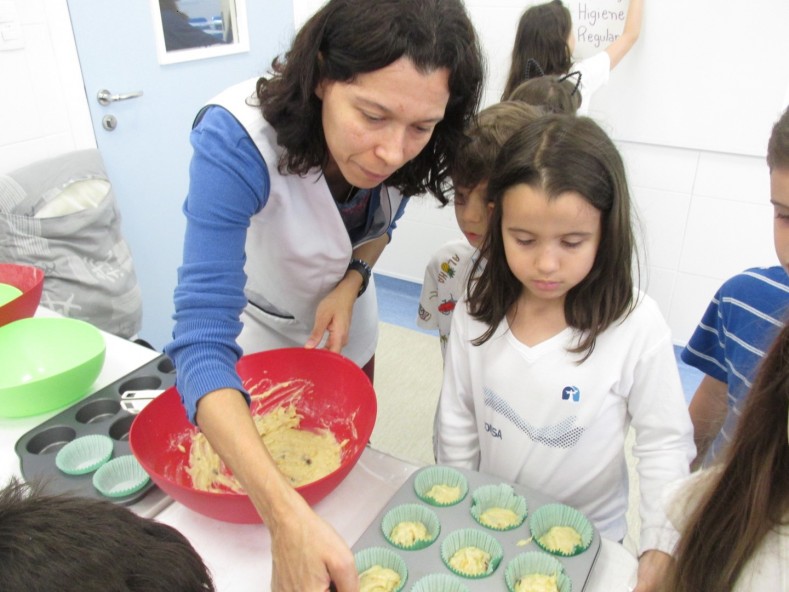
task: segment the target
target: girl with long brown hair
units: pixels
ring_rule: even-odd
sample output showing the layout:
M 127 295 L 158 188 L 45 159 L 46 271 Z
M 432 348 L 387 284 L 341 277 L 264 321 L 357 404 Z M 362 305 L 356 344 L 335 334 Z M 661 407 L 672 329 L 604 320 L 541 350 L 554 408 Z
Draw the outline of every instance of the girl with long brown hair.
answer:
M 761 365 L 722 465 L 696 474 L 674 499 L 668 516 L 683 534 L 674 555 L 676 559 L 662 585 L 661 592 L 740 592 L 762 590 L 789 590 L 789 326 L 785 326 Z

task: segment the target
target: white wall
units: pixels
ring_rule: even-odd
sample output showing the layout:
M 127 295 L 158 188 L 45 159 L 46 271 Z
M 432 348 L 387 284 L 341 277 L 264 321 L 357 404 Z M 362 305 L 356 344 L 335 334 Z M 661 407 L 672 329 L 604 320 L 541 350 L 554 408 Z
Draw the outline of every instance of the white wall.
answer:
M 671 326 L 677 343 L 685 343 L 720 281 L 748 266 L 774 264 L 767 167 L 761 158 L 632 143 L 619 142 L 642 220 L 647 251 L 646 279 L 649 293 L 657 299 Z M 11 0 L 18 12 L 25 45 L 22 49 L 0 52 L 0 85 L 0 173 L 68 150 L 95 147 L 67 12 L 64 0 Z M 439 210 L 427 199 L 414 199 L 391 243 L 376 267 L 378 272 L 421 283 L 424 267 L 431 253 L 447 239 L 460 237 L 451 208 Z M 297 23 L 323 2 L 311 0 L 293 0 Z M 135 261 L 136 266 L 145 266 L 145 261 Z

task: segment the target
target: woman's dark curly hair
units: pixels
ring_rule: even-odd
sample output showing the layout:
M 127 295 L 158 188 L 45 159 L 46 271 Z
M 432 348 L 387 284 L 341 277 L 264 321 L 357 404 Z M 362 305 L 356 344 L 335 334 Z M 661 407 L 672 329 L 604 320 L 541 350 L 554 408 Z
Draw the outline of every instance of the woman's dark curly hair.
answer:
M 387 180 L 387 184 L 408 195 L 430 192 L 443 204 L 447 203 L 448 183 L 444 182 L 458 149 L 466 140 L 464 132 L 479 105 L 484 77 L 484 66 L 477 35 L 460 0 L 330 0 L 298 32 L 289 51 L 272 61 L 272 76 L 258 80 L 257 93 L 263 115 L 277 132 L 277 141 L 285 150 L 278 166 L 281 172 L 304 174 L 315 167 L 325 167 L 329 157 L 321 121 L 321 104 L 314 92 L 320 80 L 350 82 L 356 75 L 381 69 L 403 57 L 410 59 L 419 71 L 426 73 L 442 68 L 448 69 L 450 96 L 443 119 L 436 127 L 429 142 L 416 157 L 404 165 Z

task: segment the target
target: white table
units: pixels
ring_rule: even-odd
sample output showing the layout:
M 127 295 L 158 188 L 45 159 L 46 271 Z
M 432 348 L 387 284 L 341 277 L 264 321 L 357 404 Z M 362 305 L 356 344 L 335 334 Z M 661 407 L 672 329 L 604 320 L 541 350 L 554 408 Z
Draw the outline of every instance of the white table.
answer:
M 172 500 L 156 488 L 130 509 L 141 515 L 155 518 L 178 529 L 190 540 L 211 570 L 219 592 L 256 592 L 269 589 L 271 574 L 271 539 L 264 525 L 242 525 L 220 522 L 201 515 Z M 315 506 L 315 510 L 330 523 L 351 546 L 357 540 L 396 491 L 419 467 L 368 447 L 352 471 L 334 492 Z M 637 562 L 621 545 L 604 539 L 594 569 L 584 592 L 625 592 L 630 589 Z M 96 392 L 157 357 L 159 353 L 103 332 L 107 347 L 104 367 L 89 392 Z M 61 409 L 30 418 L 0 419 L 0 476 L 5 483 L 11 475 L 21 476 L 19 462 L 14 450 L 15 443 L 25 433 L 58 413 Z M 40 308 L 37 317 L 55 314 Z

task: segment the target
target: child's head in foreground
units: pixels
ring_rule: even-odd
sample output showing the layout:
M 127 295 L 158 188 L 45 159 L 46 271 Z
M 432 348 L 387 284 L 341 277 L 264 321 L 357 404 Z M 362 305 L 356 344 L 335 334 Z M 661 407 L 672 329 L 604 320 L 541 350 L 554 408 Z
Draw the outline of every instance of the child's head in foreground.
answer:
M 488 107 L 480 112 L 467 132 L 470 142 L 462 147 L 450 172 L 454 190 L 454 205 L 457 222 L 464 235 L 472 246 L 479 247 L 487 231 L 490 209 L 487 197 L 488 180 L 492 172 L 496 157 L 501 147 L 514 131 L 533 121 L 541 115 L 541 111 L 534 107 L 521 102 L 505 101 Z
M 206 565 L 185 537 L 172 527 L 138 516 L 129 510 L 107 501 L 60 495 L 44 495 L 39 488 L 12 479 L 0 492 L 0 590 L 56 590 L 66 592 L 203 592 L 215 590 Z
M 781 265 L 789 272 L 789 108 L 787 108 L 774 126 L 768 143 L 767 160 L 770 172 L 771 192 L 771 201 L 774 207 L 774 240 L 776 252 Z
M 469 310 L 473 316 L 489 325 L 490 329 L 478 342 L 486 341 L 509 312 L 530 299 L 551 307 L 562 307 L 567 325 L 583 331 L 579 346 L 572 351 L 590 354 L 598 335 L 631 309 L 634 298 L 633 266 L 636 261 L 629 192 L 622 159 L 613 142 L 592 119 L 567 115 L 545 115 L 515 132 L 503 146 L 488 185 L 488 194 L 494 205 L 487 237 L 481 248 L 486 264 L 479 281 L 472 285 Z

